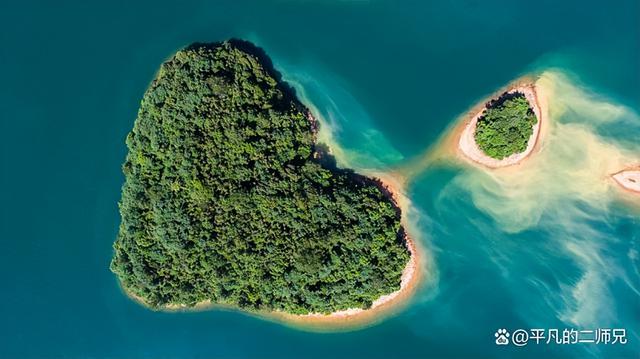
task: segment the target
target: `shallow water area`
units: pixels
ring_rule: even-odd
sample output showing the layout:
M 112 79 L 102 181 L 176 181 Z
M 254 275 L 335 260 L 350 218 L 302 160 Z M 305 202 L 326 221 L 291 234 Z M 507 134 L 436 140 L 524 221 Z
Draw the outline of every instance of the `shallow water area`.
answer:
M 6 302 L 0 311 L 0 358 L 121 358 L 125 357 L 330 358 L 635 358 L 640 350 L 640 210 L 609 176 L 638 163 L 640 130 L 640 34 L 637 30 L 640 3 L 626 0 L 605 8 L 597 1 L 549 1 L 529 2 L 281 1 L 151 2 L 87 4 L 82 2 L 53 4 L 35 1 L 0 4 L 0 23 L 4 53 L 0 58 L 2 148 L 0 238 L 4 246 L 0 261 Z M 403 188 L 410 228 L 425 256 L 422 282 L 404 306 L 355 330 L 316 332 L 228 309 L 169 313 L 148 310 L 123 294 L 108 267 L 120 219 L 118 213 L 126 135 L 131 129 L 143 94 L 161 63 L 180 48 L 195 41 L 218 41 L 232 37 L 247 39 L 262 47 L 301 99 L 322 119 L 321 139 L 330 145 L 340 165 L 367 174 L 390 174 Z M 537 76 L 549 94 L 549 124 L 540 147 L 520 166 L 489 172 L 455 158 L 445 149 L 443 137 L 470 108 L 508 83 L 525 75 Z M 626 345 L 601 344 L 497 346 L 494 335 L 499 327 L 509 330 L 537 328 L 625 328 Z

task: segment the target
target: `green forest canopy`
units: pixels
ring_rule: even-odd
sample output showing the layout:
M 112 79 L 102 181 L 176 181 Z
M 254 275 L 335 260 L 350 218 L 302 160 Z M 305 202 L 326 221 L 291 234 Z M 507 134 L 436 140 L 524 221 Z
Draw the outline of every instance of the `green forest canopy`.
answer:
M 533 132 L 533 126 L 537 123 L 537 119 L 530 106 L 526 98 L 523 94 L 517 92 L 512 94 L 505 94 L 499 99 L 488 105 L 484 115 L 478 120 L 475 133 L 475 140 L 480 149 L 488 156 L 498 159 L 502 159 L 516 153 L 520 153 L 526 150 L 529 139 Z
M 280 310 L 293 313 L 330 312 L 350 308 L 368 308 L 376 298 L 399 289 L 401 274 L 410 256 L 405 244 L 398 209 L 372 180 L 347 171 L 326 168 L 315 159 L 314 132 L 306 111 L 283 83 L 264 54 L 249 43 L 235 40 L 216 44 L 196 44 L 178 52 L 160 68 L 156 78 L 144 95 L 134 127 L 126 140 L 129 151 L 123 166 L 125 177 L 120 204 L 121 223 L 111 266 L 125 290 L 154 308 L 177 304 L 193 305 L 204 300 L 255 310 Z

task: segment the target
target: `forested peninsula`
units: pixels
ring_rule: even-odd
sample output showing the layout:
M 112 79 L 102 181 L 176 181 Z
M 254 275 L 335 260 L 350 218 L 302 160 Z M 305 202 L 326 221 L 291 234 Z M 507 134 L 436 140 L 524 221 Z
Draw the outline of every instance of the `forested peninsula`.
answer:
M 119 205 L 121 221 L 111 266 L 125 291 L 148 306 L 159 309 L 208 303 L 236 307 L 251 311 L 275 311 L 295 314 L 328 313 L 355 308 L 368 309 L 376 299 L 400 289 L 401 275 L 411 257 L 401 219 L 401 211 L 381 182 L 334 166 L 329 155 L 315 143 L 316 124 L 309 112 L 296 98 L 293 90 L 283 82 L 262 50 L 246 42 L 233 40 L 214 44 L 194 44 L 178 52 L 163 64 L 142 100 L 136 121 L 126 140 L 128 151 L 123 168 L 125 180 Z

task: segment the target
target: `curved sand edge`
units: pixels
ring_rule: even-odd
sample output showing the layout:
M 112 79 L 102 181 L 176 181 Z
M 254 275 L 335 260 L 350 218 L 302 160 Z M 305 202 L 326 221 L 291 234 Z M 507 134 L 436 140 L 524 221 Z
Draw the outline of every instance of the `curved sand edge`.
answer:
M 236 311 L 261 318 L 318 330 L 327 330 L 345 328 L 353 328 L 375 323 L 393 313 L 395 309 L 399 309 L 411 296 L 416 291 L 420 276 L 420 258 L 418 248 L 407 232 L 406 217 L 409 202 L 401 190 L 402 186 L 400 182 L 388 175 L 382 174 L 370 177 L 379 182 L 380 186 L 387 191 L 395 205 L 401 209 L 401 220 L 404 231 L 406 244 L 411 256 L 402 273 L 400 287 L 397 291 L 381 296 L 373 302 L 369 309 L 353 308 L 342 310 L 327 314 L 320 313 L 298 314 L 293 314 L 280 311 L 271 311 L 249 310 L 222 303 L 214 303 L 209 300 L 199 302 L 192 306 L 188 306 L 184 304 L 169 304 L 159 308 L 154 308 L 148 305 L 144 299 L 122 288 L 126 295 L 143 306 L 156 310 L 173 312 L 178 311 L 200 311 L 214 309 L 223 309 Z
M 542 127 L 546 126 L 547 116 L 546 100 L 542 99 L 543 95 L 540 87 L 530 80 L 521 80 L 521 82 L 515 83 L 509 86 L 504 90 L 498 92 L 496 96 L 491 96 L 490 99 L 498 97 L 505 93 L 512 93 L 519 92 L 524 94 L 538 120 L 533 127 L 533 132 L 529 139 L 527 147 L 524 152 L 513 154 L 505 159 L 500 160 L 487 156 L 477 145 L 474 138 L 477 122 L 484 113 L 486 109 L 486 102 L 474 107 L 463 121 L 457 145 L 457 152 L 466 159 L 489 168 L 498 168 L 512 166 L 520 163 L 532 153 L 540 141 Z
M 631 167 L 620 171 L 611 175 L 611 178 L 624 190 L 633 194 L 640 195 L 640 166 L 635 167 Z

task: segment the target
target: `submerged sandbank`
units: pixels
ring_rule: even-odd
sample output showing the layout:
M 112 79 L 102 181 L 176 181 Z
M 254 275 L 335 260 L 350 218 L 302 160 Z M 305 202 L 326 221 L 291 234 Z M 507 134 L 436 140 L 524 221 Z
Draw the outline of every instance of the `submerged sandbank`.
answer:
M 524 163 L 526 159 L 530 159 L 532 154 L 541 150 L 549 133 L 551 125 L 549 121 L 549 96 L 546 82 L 548 82 L 548 74 L 544 73 L 539 76 L 523 76 L 489 95 L 449 124 L 437 141 L 426 149 L 424 152 L 396 169 L 404 178 L 413 178 L 435 164 L 461 161 L 485 169 L 513 169 Z M 512 155 L 502 160 L 498 160 L 485 155 L 475 142 L 475 130 L 477 122 L 486 110 L 488 100 L 500 98 L 504 93 L 520 92 L 524 94 L 535 113 L 537 120 L 524 152 Z
M 640 169 L 637 144 L 617 140 L 599 133 L 597 128 L 605 126 L 628 126 L 625 121 L 638 119 L 636 113 L 578 85 L 567 75 L 558 71 L 543 71 L 535 82 L 540 106 L 546 120 L 542 125 L 537 146 L 532 155 L 519 165 L 492 170 L 466 159 L 461 159 L 457 151 L 457 138 L 453 130 L 459 129 L 459 122 L 451 129 L 436 147 L 420 159 L 422 168 L 426 167 L 426 161 L 441 161 L 445 165 L 462 163 L 472 167 L 456 175 L 448 186 L 443 191 L 442 196 L 458 196 L 461 190 L 469 194 L 474 206 L 491 216 L 503 231 L 513 233 L 534 227 L 550 216 L 563 227 L 574 228 L 576 217 L 585 216 L 584 204 L 607 211 L 613 201 L 631 202 L 635 209 L 639 195 L 624 188 L 611 177 L 624 169 Z
M 529 103 L 538 121 L 534 124 L 532 134 L 528 140 L 527 147 L 523 152 L 513 154 L 501 160 L 487 156 L 477 145 L 475 139 L 475 133 L 477 122 L 484 114 L 487 108 L 486 102 L 476 105 L 463 119 L 456 132 L 456 151 L 461 157 L 465 159 L 489 168 L 498 168 L 516 165 L 521 162 L 530 155 L 539 144 L 541 135 L 541 128 L 546 127 L 547 115 L 546 100 L 540 98 L 544 97 L 540 88 L 536 86 L 534 81 L 524 78 L 513 83 L 497 93 L 497 96 L 491 96 L 491 99 L 500 97 L 506 94 L 520 93 L 524 95 Z
M 635 194 L 640 195 L 640 166 L 636 167 L 627 169 L 616 173 L 611 176 L 617 184 L 619 184 L 622 188 Z

